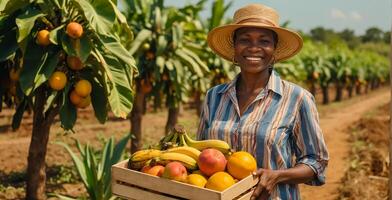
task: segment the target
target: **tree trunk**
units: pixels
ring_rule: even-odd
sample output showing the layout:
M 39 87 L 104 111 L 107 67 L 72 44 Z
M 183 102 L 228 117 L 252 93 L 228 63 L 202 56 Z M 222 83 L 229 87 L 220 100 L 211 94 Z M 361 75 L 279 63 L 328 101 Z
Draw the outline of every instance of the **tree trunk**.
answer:
M 323 104 L 328 104 L 329 102 L 329 94 L 328 87 L 329 89 L 328 85 L 324 86 L 321 86 L 322 91 L 323 95 Z
M 194 98 L 196 110 L 196 113 L 199 117 L 201 114 L 203 104 L 201 98 L 201 93 L 200 91 L 196 91 L 195 96 L 195 100 Z
M 32 137 L 31 142 L 29 148 L 28 160 L 27 173 L 27 178 L 26 199 L 37 200 L 46 199 L 45 191 L 46 189 L 46 171 L 45 159 L 47 151 L 47 144 L 48 142 L 51 124 L 53 123 L 54 118 L 58 112 L 58 108 L 53 108 L 49 109 L 45 114 L 44 111 L 44 107 L 48 96 L 46 92 L 44 86 L 37 89 L 37 94 L 35 98 L 33 117 L 33 124 Z
M 142 121 L 144 106 L 144 101 L 145 95 L 140 89 L 140 85 L 141 84 L 137 83 L 136 94 L 132 111 L 131 112 L 131 118 L 130 116 L 131 124 L 131 134 L 135 137 L 132 137 L 131 142 L 131 153 L 133 153 L 141 149 L 142 147 L 142 131 L 141 133 L 142 125 Z
M 317 91 L 315 82 L 312 82 L 311 80 L 310 85 L 310 92 L 314 97 L 316 95 L 316 91 Z
M 361 84 L 357 84 L 359 85 L 356 85 L 356 94 L 359 95 L 362 93 L 361 88 Z
M 337 81 L 336 84 L 336 92 L 335 101 L 337 102 L 342 100 L 343 87 L 341 82 L 339 81 Z
M 178 119 L 179 111 L 179 107 L 174 107 L 176 108 L 169 108 L 168 111 L 168 117 L 165 129 L 165 134 L 167 135 L 173 128 L 177 123 Z
M 369 91 L 369 85 L 370 85 L 368 81 L 365 85 L 365 93 L 366 95 Z
M 353 88 L 354 90 L 353 84 L 350 83 L 347 88 L 348 96 L 350 99 L 353 95 Z

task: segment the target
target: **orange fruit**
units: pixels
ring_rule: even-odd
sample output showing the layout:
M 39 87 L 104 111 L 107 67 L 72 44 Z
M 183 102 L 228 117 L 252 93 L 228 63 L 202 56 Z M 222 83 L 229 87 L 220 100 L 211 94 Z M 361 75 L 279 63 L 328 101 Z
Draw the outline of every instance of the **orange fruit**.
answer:
M 82 97 L 86 97 L 91 94 L 92 88 L 91 83 L 89 81 L 82 79 L 83 80 L 79 80 L 75 85 L 75 90 L 74 90 L 78 96 Z
M 49 39 L 49 33 L 51 33 L 47 30 L 40 30 L 37 34 L 36 40 L 37 44 L 41 45 L 42 46 L 47 46 L 51 43 Z
M 83 28 L 79 23 L 75 22 L 71 22 L 67 25 L 66 30 L 66 32 L 68 36 L 74 39 L 77 39 L 81 37 L 83 33 Z
M 88 107 L 91 103 L 91 97 L 90 95 L 88 96 L 84 98 L 83 97 L 80 103 L 75 106 L 78 108 L 84 108 Z
M 204 188 L 205 184 L 207 183 L 207 179 L 203 176 L 199 174 L 191 174 L 187 176 L 187 183 L 189 183 L 189 184 Z
M 254 171 L 257 169 L 257 164 L 255 159 L 250 153 L 243 151 L 238 151 L 240 152 L 236 152 L 229 156 L 227 166 L 227 171 L 235 178 L 240 180 L 248 176 Z
M 219 191 L 223 191 L 231 186 L 235 184 L 234 178 L 229 174 L 225 172 L 219 171 L 221 172 L 217 172 L 210 177 L 207 182 L 205 186 L 206 188 Z
M 73 90 L 72 92 L 71 90 L 70 97 L 70 101 L 71 101 L 73 105 L 77 105 L 81 103 L 83 99 L 83 97 L 81 97 Z
M 9 72 L 9 76 L 12 81 L 18 81 L 19 79 L 21 69 L 20 68 L 18 69 L 12 68 Z
M 64 72 L 58 71 L 57 71 L 53 73 L 49 79 L 49 85 L 52 89 L 57 91 L 62 90 L 65 86 L 67 82 L 67 78 Z
M 75 71 L 83 69 L 84 65 L 80 58 L 75 56 L 68 56 L 67 59 L 67 63 L 68 67 Z

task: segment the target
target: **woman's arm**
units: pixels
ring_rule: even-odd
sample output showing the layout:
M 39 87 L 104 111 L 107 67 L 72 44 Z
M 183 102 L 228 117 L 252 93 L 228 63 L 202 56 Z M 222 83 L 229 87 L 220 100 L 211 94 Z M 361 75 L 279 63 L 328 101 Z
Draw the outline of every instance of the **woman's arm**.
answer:
M 315 172 L 308 166 L 304 164 L 300 164 L 290 169 L 280 170 L 259 169 L 252 175 L 259 176 L 259 182 L 254 191 L 252 195 L 251 200 L 262 199 L 267 199 L 274 189 L 277 184 L 279 183 L 292 184 L 296 184 L 308 182 L 315 178 Z

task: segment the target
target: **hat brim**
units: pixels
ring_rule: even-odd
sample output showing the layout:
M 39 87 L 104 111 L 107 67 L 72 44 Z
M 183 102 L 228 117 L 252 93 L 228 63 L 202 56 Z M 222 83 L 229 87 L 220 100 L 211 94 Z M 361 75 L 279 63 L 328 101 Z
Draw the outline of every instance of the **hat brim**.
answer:
M 223 58 L 227 60 L 232 62 L 234 57 L 233 36 L 235 30 L 244 27 L 250 27 L 263 28 L 271 30 L 275 32 L 278 36 L 278 41 L 274 55 L 275 57 L 275 62 L 282 61 L 286 60 L 298 53 L 301 50 L 303 43 L 301 36 L 295 32 L 285 28 L 269 26 L 265 26 L 258 24 L 231 24 L 227 25 L 221 26 L 210 31 L 208 35 L 207 40 L 209 46 L 212 50 Z

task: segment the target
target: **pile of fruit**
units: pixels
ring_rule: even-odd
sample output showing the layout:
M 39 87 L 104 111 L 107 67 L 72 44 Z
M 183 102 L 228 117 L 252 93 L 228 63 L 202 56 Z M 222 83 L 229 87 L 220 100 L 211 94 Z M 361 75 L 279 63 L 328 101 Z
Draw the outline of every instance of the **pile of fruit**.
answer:
M 197 141 L 190 138 L 182 127 L 176 127 L 173 132 L 161 139 L 159 143 L 155 148 L 141 150 L 132 154 L 128 162 L 128 168 L 152 175 L 161 177 L 201 187 L 219 191 L 223 191 L 233 185 L 238 181 L 250 175 L 257 167 L 255 158 L 250 154 L 243 151 L 235 152 L 231 152 L 229 144 L 220 140 L 209 140 Z

